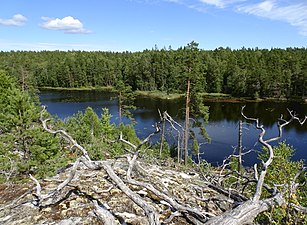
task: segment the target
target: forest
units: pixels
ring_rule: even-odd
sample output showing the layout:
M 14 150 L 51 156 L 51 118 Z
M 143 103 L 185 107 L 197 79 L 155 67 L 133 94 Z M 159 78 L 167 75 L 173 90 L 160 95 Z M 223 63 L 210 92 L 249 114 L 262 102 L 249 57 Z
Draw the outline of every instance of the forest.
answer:
M 235 96 L 284 98 L 296 96 L 300 98 L 306 95 L 307 58 L 306 49 L 273 49 L 269 50 L 249 49 L 234 50 L 220 48 L 213 51 L 200 50 L 197 43 L 193 42 L 177 50 L 155 49 L 136 52 L 113 53 L 109 52 L 54 51 L 28 52 L 0 52 L 0 224 L 78 224 L 149 224 L 153 225 L 168 224 L 305 224 L 307 220 L 307 175 L 304 161 L 291 161 L 294 149 L 284 142 L 278 143 L 286 126 L 294 121 L 306 126 L 307 117 L 298 117 L 291 109 L 286 117 L 280 116 L 276 136 L 267 137 L 265 128 L 258 119 L 246 114 L 243 107 L 241 111 L 242 120 L 251 124 L 259 131 L 259 142 L 264 148 L 258 155 L 260 162 L 252 168 L 242 168 L 241 154 L 233 154 L 226 158 L 221 166 L 214 167 L 204 159 L 200 159 L 199 143 L 191 128 L 199 125 L 201 134 L 210 141 L 205 126 L 210 113 L 199 94 L 200 92 L 225 93 Z M 168 93 L 186 93 L 185 124 L 179 124 L 166 112 L 161 112 L 161 121 L 157 121 L 151 128 L 152 133 L 142 140 L 137 137 L 133 124 L 111 124 L 109 111 L 105 108 L 102 115 L 97 115 L 91 107 L 64 120 L 53 118 L 39 102 L 36 89 L 42 87 L 98 87 L 113 86 L 117 93 L 120 115 L 129 117 L 129 110 L 133 105 L 133 90 L 160 91 Z M 169 123 L 177 134 L 178 146 L 169 146 L 163 138 L 165 123 Z M 149 139 L 160 134 L 160 143 L 152 144 Z M 191 120 L 193 115 L 201 116 L 202 120 Z
M 92 52 L 80 51 L 22 51 L 0 52 L 0 69 L 4 69 L 17 78 L 20 85 L 25 89 L 31 86 L 42 87 L 60 87 L 65 88 L 88 87 L 117 86 L 118 81 L 130 86 L 132 90 L 153 91 L 157 90 L 168 93 L 184 93 L 186 89 L 186 69 L 188 46 L 174 50 L 170 47 L 161 49 L 155 48 L 138 52 L 108 52 L 96 51 Z M 239 97 L 264 98 L 283 98 L 296 97 L 301 98 L 306 96 L 307 68 L 307 48 L 267 49 L 256 49 L 244 48 L 237 50 L 222 47 L 214 50 L 203 50 L 198 48 L 193 60 L 193 66 L 196 80 L 192 86 L 204 93 L 224 93 Z

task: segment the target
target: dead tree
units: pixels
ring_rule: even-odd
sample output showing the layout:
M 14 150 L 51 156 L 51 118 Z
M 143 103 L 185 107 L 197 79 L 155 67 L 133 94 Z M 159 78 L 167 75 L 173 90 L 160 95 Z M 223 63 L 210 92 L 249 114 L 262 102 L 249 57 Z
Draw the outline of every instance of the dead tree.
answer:
M 44 129 L 48 132 L 52 134 L 60 134 L 67 140 L 76 148 L 82 152 L 82 156 L 77 159 L 74 164 L 71 170 L 70 176 L 57 187 L 46 195 L 41 195 L 41 186 L 37 180 L 32 176 L 29 177 L 36 183 L 35 205 L 39 207 L 43 206 L 45 201 L 51 198 L 69 184 L 69 183 L 74 177 L 77 169 L 80 163 L 83 163 L 87 168 L 95 170 L 100 169 L 104 169 L 108 175 L 121 191 L 127 195 L 131 200 L 144 210 L 149 222 L 149 224 L 154 225 L 160 224 L 159 219 L 159 215 L 156 210 L 136 193 L 131 190 L 114 171 L 111 166 L 107 161 L 92 161 L 89 156 L 86 150 L 73 139 L 66 131 L 62 130 L 53 130 L 48 127 L 47 123 L 50 119 L 43 119 L 43 115 L 45 111 L 45 106 L 43 108 L 40 119 L 43 125 Z M 142 145 L 144 145 L 155 133 L 151 134 L 137 146 L 125 141 L 120 136 L 120 140 L 129 144 L 136 149 L 133 160 L 135 160 L 138 154 L 138 151 Z M 101 208 L 97 208 L 97 210 L 102 218 L 102 213 L 104 213 L 105 222 L 108 221 L 114 221 L 114 218 L 111 218 L 109 213 L 106 213 L 106 210 Z M 95 207 L 100 206 L 94 202 Z
M 175 213 L 176 215 L 187 214 L 187 216 L 192 215 L 192 218 L 189 218 L 196 224 L 200 224 L 206 221 L 207 220 L 207 216 L 212 216 L 212 214 L 199 211 L 198 209 L 192 208 L 179 203 L 175 200 L 161 191 L 157 189 L 151 184 L 138 181 L 131 178 L 131 173 L 135 165 L 141 146 L 148 142 L 149 139 L 154 135 L 160 131 L 160 127 L 156 126 L 156 130 L 155 132 L 151 134 L 146 138 L 137 146 L 128 141 L 123 139 L 121 135 L 119 140 L 133 148 L 134 153 L 133 157 L 128 156 L 129 167 L 127 173 L 127 179 L 128 183 L 139 186 L 145 188 L 153 193 L 161 199 L 162 199 L 168 203 L 172 208 L 176 210 Z
M 182 140 L 181 140 L 183 136 L 184 128 L 177 122 L 165 111 L 164 113 L 163 111 L 163 116 L 166 121 L 168 121 L 172 128 L 173 129 L 177 132 L 177 162 L 180 163 L 182 155 L 181 152 L 182 154 L 181 148 L 181 144 Z
M 270 198 L 262 199 L 261 200 L 261 196 L 263 188 L 268 188 L 264 181 L 268 168 L 272 162 L 274 158 L 274 152 L 272 147 L 271 142 L 280 140 L 282 137 L 283 128 L 296 119 L 302 126 L 306 122 L 307 116 L 303 119 L 299 119 L 293 111 L 288 110 L 290 117 L 288 120 L 284 119 L 282 114 L 278 122 L 278 135 L 275 137 L 269 139 L 265 139 L 266 130 L 262 124 L 261 126 L 259 119 L 247 117 L 244 113 L 244 106 L 241 111 L 242 116 L 248 121 L 253 122 L 255 126 L 260 132 L 258 140 L 269 152 L 269 156 L 266 162 L 262 162 L 262 167 L 259 175 L 256 164 L 255 167 L 255 177 L 257 182 L 255 192 L 251 199 L 243 203 L 234 209 L 227 212 L 219 216 L 213 218 L 209 220 L 206 224 L 214 225 L 223 224 L 232 225 L 247 224 L 251 224 L 257 215 L 262 212 L 269 210 L 275 204 L 281 205 L 286 202 L 282 193 L 273 188 L 269 188 L 271 192 L 272 196 Z
M 184 164 L 187 165 L 188 161 L 188 150 L 189 134 L 189 130 L 190 126 L 189 122 L 190 118 L 190 89 L 191 83 L 189 78 L 187 81 L 186 104 L 185 117 L 185 122 L 184 139 Z M 191 69 L 189 67 L 189 73 Z
M 132 178 L 131 174 L 136 164 L 136 161 L 141 149 L 141 147 L 149 141 L 151 137 L 158 133 L 160 129 L 158 125 L 155 126 L 156 130 L 145 138 L 140 144 L 136 145 L 124 139 L 120 133 L 119 141 L 129 145 L 132 150 L 128 150 L 129 154 L 127 157 L 129 165 L 126 176 L 127 180 L 125 181 L 117 175 L 108 161 L 92 161 L 85 149 L 80 145 L 64 130 L 54 130 L 47 125 L 48 119 L 44 119 L 43 116 L 46 108 L 43 108 L 40 119 L 43 125 L 43 128 L 48 132 L 54 134 L 59 134 L 72 144 L 73 147 L 81 151 L 82 155 L 77 159 L 70 170 L 69 176 L 50 192 L 46 194 L 42 194 L 42 187 L 36 178 L 30 175 L 30 177 L 36 184 L 35 192 L 33 195 L 35 199 L 32 203 L 39 208 L 44 208 L 49 204 L 49 200 L 55 196 L 67 186 L 68 186 L 75 176 L 77 169 L 82 162 L 88 169 L 97 170 L 101 169 L 105 170 L 109 177 L 116 186 L 137 205 L 143 209 L 150 225 L 157 225 L 161 224 L 159 214 L 155 208 L 141 197 L 138 193 L 132 191 L 126 183 L 136 185 L 145 188 L 153 193 L 161 199 L 163 199 L 175 212 L 166 221 L 171 221 L 175 216 L 184 215 L 195 224 L 203 224 L 208 218 L 208 216 L 213 216 L 213 214 L 200 211 L 196 208 L 189 207 L 177 202 L 177 201 L 163 192 L 158 190 L 152 184 L 138 181 L 133 179 Z M 108 210 L 102 207 L 93 199 L 93 204 L 96 208 L 96 212 L 99 218 L 106 224 L 115 224 L 115 218 Z
M 150 138 L 161 130 L 157 124 L 155 131 L 137 145 L 125 140 L 121 134 L 118 140 L 130 147 L 127 151 L 131 153 L 126 156 L 128 163 L 128 167 L 125 178 L 118 175 L 113 168 L 110 160 L 102 161 L 93 161 L 85 149 L 74 140 L 68 133 L 63 130 L 55 130 L 46 123 L 50 120 L 43 118 L 45 109 L 43 108 L 40 118 L 44 128 L 47 132 L 60 135 L 68 141 L 77 149 L 81 152 L 81 156 L 77 158 L 70 170 L 69 176 L 53 189 L 46 194 L 41 194 L 46 192 L 42 187 L 36 178 L 30 176 L 36 185 L 35 189 L 33 205 L 40 208 L 44 208 L 50 204 L 50 200 L 56 197 L 65 187 L 69 187 L 70 182 L 75 178 L 78 167 L 82 164 L 90 170 L 104 170 L 111 182 L 116 187 L 137 205 L 142 208 L 150 225 L 158 225 L 172 222 L 173 219 L 178 216 L 186 218 L 192 224 L 226 224 L 235 225 L 252 223 L 255 217 L 260 213 L 268 210 L 276 204 L 282 205 L 285 201 L 283 194 L 276 189 L 268 187 L 264 181 L 267 170 L 274 158 L 274 152 L 270 142 L 278 140 L 282 137 L 282 129 L 292 121 L 297 120 L 300 124 L 304 124 L 307 119 L 307 115 L 304 120 L 300 120 L 293 112 L 289 111 L 290 119 L 286 120 L 281 116 L 278 125 L 279 129 L 279 133 L 276 137 L 269 139 L 264 138 L 266 132 L 264 128 L 257 119 L 245 116 L 242 109 L 242 115 L 246 120 L 254 122 L 256 126 L 261 132 L 259 136 L 259 142 L 269 150 L 269 156 L 266 162 L 262 162 L 262 166 L 259 170 L 255 165 L 255 179 L 247 182 L 252 182 L 256 183 L 256 187 L 254 195 L 249 199 L 242 195 L 228 191 L 208 181 L 203 181 L 203 186 L 197 183 L 197 188 L 208 187 L 237 203 L 235 204 L 238 206 L 218 216 L 214 213 L 210 212 L 206 212 L 206 209 L 201 207 L 188 205 L 181 202 L 165 190 L 159 188 L 156 183 L 145 182 L 134 178 L 132 173 L 136 171 L 148 177 L 148 173 L 142 167 L 137 159 L 142 148 L 150 139 Z M 167 218 L 161 219 L 158 211 L 152 204 L 147 201 L 137 192 L 131 189 L 131 185 L 140 187 L 155 195 L 159 200 L 164 202 L 171 212 Z M 96 216 L 105 224 L 116 224 L 118 221 L 114 214 L 97 202 L 97 199 L 91 199 L 92 203 L 95 208 Z M 266 188 L 272 195 L 268 198 L 261 198 L 263 188 Z M 306 212 L 306 208 L 295 204 L 294 208 L 298 211 Z M 296 187 L 294 184 L 296 177 L 293 180 L 293 191 Z M 202 202 L 207 199 L 201 198 Z M 190 185 L 185 182 L 185 186 Z
M 162 124 L 162 128 L 160 140 L 160 144 L 159 155 L 161 159 L 162 154 L 163 146 L 164 148 L 165 134 L 165 126 L 166 118 L 165 120 L 165 116 L 164 112 L 162 117 L 161 113 L 159 109 L 158 110 Z
M 242 130 L 243 124 L 241 119 L 239 122 L 239 127 L 238 142 L 238 172 L 241 173 L 242 161 L 242 134 L 243 134 Z

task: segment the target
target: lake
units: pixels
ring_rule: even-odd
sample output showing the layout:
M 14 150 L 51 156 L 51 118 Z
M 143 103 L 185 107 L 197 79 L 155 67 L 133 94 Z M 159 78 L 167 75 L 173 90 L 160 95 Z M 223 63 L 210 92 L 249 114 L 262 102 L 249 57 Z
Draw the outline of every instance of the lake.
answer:
M 201 145 L 202 157 L 212 164 L 221 164 L 224 158 L 233 152 L 238 140 L 238 136 L 239 120 L 242 119 L 240 112 L 243 105 L 246 105 L 245 112 L 246 116 L 259 118 L 261 122 L 267 130 L 266 139 L 278 135 L 276 123 L 282 113 L 286 118 L 288 115 L 287 109 L 294 110 L 301 119 L 307 114 L 307 104 L 296 102 L 234 102 L 212 101 L 206 101 L 204 104 L 210 107 L 210 115 L 209 122 L 206 126 L 207 131 L 212 140 L 211 144 L 207 144 Z M 83 111 L 88 107 L 92 107 L 98 115 L 102 115 L 102 108 L 107 107 L 112 115 L 111 122 L 118 123 L 118 104 L 117 100 L 113 98 L 114 94 L 105 92 L 95 91 L 41 91 L 40 96 L 40 100 L 42 104 L 47 105 L 47 110 L 53 115 L 57 115 L 59 118 L 64 119 L 79 111 Z M 172 100 L 164 100 L 145 97 L 137 97 L 135 104 L 138 108 L 132 112 L 137 123 L 135 127 L 139 137 L 143 138 L 153 131 L 152 125 L 159 120 L 158 108 L 161 111 L 166 111 L 178 122 L 183 123 L 184 103 L 184 99 Z M 282 140 L 284 140 L 296 149 L 292 160 L 307 159 L 307 122 L 302 126 L 297 122 L 293 122 L 285 128 Z M 257 161 L 257 151 L 262 149 L 261 145 L 257 142 L 259 131 L 252 125 L 245 123 L 243 127 L 243 145 L 245 152 L 251 149 L 256 150 L 243 158 L 245 166 L 250 166 Z M 168 139 L 169 143 L 175 142 L 175 139 L 169 134 Z M 158 136 L 153 141 L 159 140 Z

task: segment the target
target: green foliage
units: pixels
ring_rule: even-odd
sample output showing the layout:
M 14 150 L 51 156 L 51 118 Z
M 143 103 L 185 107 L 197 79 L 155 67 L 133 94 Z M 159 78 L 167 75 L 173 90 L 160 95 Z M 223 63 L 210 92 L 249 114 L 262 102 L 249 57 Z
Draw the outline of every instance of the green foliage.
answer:
M 121 130 L 124 139 L 125 139 L 136 145 L 138 145 L 140 142 L 139 138 L 137 136 L 134 128 L 133 125 L 127 124 L 129 125 L 125 125 L 122 123 L 118 125 L 118 128 L 120 132 Z
M 290 184 L 292 181 L 292 179 L 295 175 L 303 166 L 304 165 L 302 161 L 296 162 L 291 160 L 292 155 L 293 157 L 294 151 L 293 147 L 288 145 L 284 142 L 280 142 L 278 146 L 273 147 L 274 154 L 274 158 L 267 172 L 266 177 L 266 182 L 270 185 L 277 184 L 275 185 Z M 260 153 L 261 154 L 259 156 L 260 160 L 266 161 L 269 154 L 268 150 L 264 148 L 264 152 Z M 279 187 L 281 192 L 283 187 Z
M 119 136 L 121 131 L 123 135 L 123 138 L 135 144 L 139 144 L 139 140 L 132 125 L 125 125 L 122 123 L 117 127 L 113 124 L 110 123 L 111 116 L 108 109 L 104 108 L 100 120 L 99 118 L 92 108 L 88 107 L 84 113 L 80 112 L 77 113 L 71 117 L 69 117 L 63 125 L 64 129 L 80 144 L 87 149 L 90 157 L 94 160 L 101 160 L 106 158 L 113 157 L 121 155 L 125 153 L 125 149 L 123 144 L 119 142 L 114 142 Z
M 118 81 L 115 87 L 115 91 L 116 91 L 118 95 L 119 112 L 119 116 L 120 124 L 122 121 L 122 116 L 124 116 L 130 119 L 132 119 L 132 113 L 128 110 L 133 109 L 135 109 L 134 102 L 135 98 L 135 94 L 132 90 L 132 88 L 130 85 L 126 85 L 121 79 L 120 81 Z
M 191 128 L 192 127 L 200 127 L 200 134 L 204 134 L 204 137 L 209 140 L 209 137 L 204 126 L 207 122 L 209 117 L 209 108 L 204 106 L 203 102 L 203 98 L 200 96 L 200 92 L 204 90 L 205 84 L 202 74 L 202 66 L 201 61 L 199 55 L 198 43 L 193 41 L 183 48 L 179 50 L 181 58 L 181 72 L 180 74 L 183 81 L 182 83 L 187 83 L 186 98 L 185 113 L 186 111 L 185 120 L 184 145 L 184 163 L 187 164 L 188 156 L 188 143 L 191 135 L 193 140 L 192 150 L 195 154 L 199 156 L 199 148 L 196 136 Z M 195 119 L 190 126 L 190 117 L 193 116 L 196 118 L 203 117 L 203 120 Z
M 205 160 L 202 160 L 199 164 L 199 168 L 202 173 L 205 174 L 211 174 L 215 169 L 212 165 Z
M 4 162 L 4 163 L 0 165 L 0 180 L 5 181 L 9 178 L 14 180 L 19 177 L 32 173 L 38 177 L 43 177 L 54 172 L 62 163 L 65 159 L 62 158 L 61 151 L 61 146 L 58 138 L 43 131 L 39 120 L 40 112 L 40 108 L 28 92 L 19 90 L 13 78 L 3 71 L 0 71 L 0 79 L 1 89 L 0 96 L 1 100 L 0 105 L 0 155 Z M 52 163 L 47 163 L 52 161 Z
M 101 127 L 102 131 L 101 131 L 104 138 L 109 139 L 115 139 L 116 133 L 116 127 L 115 125 L 110 123 L 110 120 L 112 116 L 109 112 L 109 109 L 107 108 L 103 108 L 103 114 L 101 116 Z
M 0 69 L 5 68 L 16 80 L 25 91 L 35 87 L 67 87 L 71 88 L 111 86 L 130 86 L 132 90 L 151 91 L 159 90 L 171 93 L 185 93 L 186 78 L 190 78 L 192 82 L 192 87 L 201 92 L 212 92 L 230 94 L 240 97 L 248 96 L 252 98 L 297 96 L 301 97 L 306 96 L 307 68 L 306 48 L 268 49 L 246 49 L 232 50 L 228 48 L 218 48 L 212 51 L 198 49 L 198 43 L 193 41 L 186 46 L 176 49 L 154 49 L 141 52 L 100 52 L 69 51 L 15 52 L 0 52 Z
M 297 213 L 294 209 L 290 204 L 291 203 L 306 205 L 307 201 L 306 194 L 306 171 L 295 181 L 301 184 L 295 192 L 291 192 L 291 184 L 295 176 L 302 167 L 303 169 L 304 163 L 301 161 L 295 162 L 290 160 L 295 150 L 284 142 L 280 142 L 278 146 L 274 147 L 274 159 L 272 163 L 268 168 L 267 173 L 264 181 L 272 187 L 276 185 L 278 190 L 283 193 L 286 199 L 287 203 L 281 207 L 275 206 L 270 212 L 266 212 L 261 214 L 257 217 L 257 222 L 261 224 L 306 224 L 307 220 L 307 216 L 301 213 Z M 262 160 L 266 160 L 269 154 L 267 149 L 264 149 L 264 152 L 260 154 L 259 158 Z M 269 195 L 267 192 L 263 192 L 264 197 Z
M 80 112 L 80 111 L 71 117 L 68 118 L 66 122 L 65 127 L 70 135 L 80 144 L 84 146 L 87 150 L 89 154 L 92 159 L 97 160 L 105 158 L 104 152 L 102 151 L 103 147 L 103 142 L 102 138 L 103 130 L 103 125 L 105 126 L 91 107 L 88 107 L 84 113 Z
M 68 118 L 67 118 L 66 122 L 65 127 L 67 130 L 67 131 L 78 143 L 83 144 L 90 143 L 91 139 L 92 139 L 91 130 L 92 124 L 85 124 L 83 118 L 84 118 L 84 114 L 80 111 L 79 112 Z
M 199 149 L 200 149 L 198 140 L 195 138 L 193 138 L 192 150 L 195 155 L 199 154 Z
M 144 159 L 145 159 L 150 162 L 154 163 L 158 160 L 164 160 L 172 158 L 176 158 L 175 157 L 177 153 L 175 151 L 173 157 L 171 154 L 171 148 L 167 142 L 165 140 L 163 143 L 163 149 L 161 152 L 161 157 L 159 152 L 160 150 L 160 142 L 155 143 L 154 145 L 148 144 L 144 145 L 141 150 L 140 153 L 141 157 Z M 176 151 L 174 148 L 173 150 Z

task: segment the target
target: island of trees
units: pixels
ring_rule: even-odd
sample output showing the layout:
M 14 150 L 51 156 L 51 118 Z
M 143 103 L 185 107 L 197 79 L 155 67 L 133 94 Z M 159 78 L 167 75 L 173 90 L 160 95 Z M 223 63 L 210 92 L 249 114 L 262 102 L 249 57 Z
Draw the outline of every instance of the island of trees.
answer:
M 200 50 L 197 43 L 193 42 L 177 50 L 155 49 L 140 52 L 86 52 L 80 51 L 0 52 L 0 223 L 6 224 L 39 223 L 50 223 L 73 224 L 79 223 L 96 224 L 251 224 L 307 224 L 307 185 L 306 168 L 303 161 L 294 162 L 290 160 L 294 150 L 287 143 L 272 144 L 281 139 L 283 128 L 294 121 L 306 126 L 307 116 L 300 118 L 291 110 L 279 119 L 277 133 L 274 137 L 267 137 L 265 128 L 259 119 L 246 115 L 242 107 L 242 119 L 253 124 L 259 131 L 259 141 L 264 151 L 259 155 L 260 163 L 251 168 L 243 168 L 240 162 L 241 155 L 233 154 L 219 167 L 213 167 L 199 156 L 199 144 L 189 126 L 201 125 L 200 132 L 209 140 L 204 127 L 210 113 L 198 93 L 205 92 L 223 93 L 254 98 L 281 98 L 294 97 L 305 98 L 307 75 L 307 53 L 305 48 L 273 49 L 269 50 L 249 49 L 234 50 L 221 48 L 211 51 Z M 84 112 L 79 112 L 63 121 L 52 117 L 44 107 L 40 106 L 35 89 L 43 87 L 78 88 L 112 86 L 118 94 L 120 116 L 128 116 L 133 97 L 132 90 L 153 91 L 157 90 L 168 93 L 185 93 L 186 101 L 185 124 L 179 124 L 166 112 L 161 112 L 161 121 L 156 122 L 150 135 L 143 140 L 138 139 L 132 125 L 110 123 L 111 116 L 106 108 L 101 115 L 97 115 L 90 107 Z M 168 122 L 177 133 L 178 145 L 174 147 L 165 143 L 163 127 Z M 155 135 L 161 135 L 161 143 L 151 145 L 150 140 Z M 191 115 L 204 118 L 199 121 L 190 119 Z

